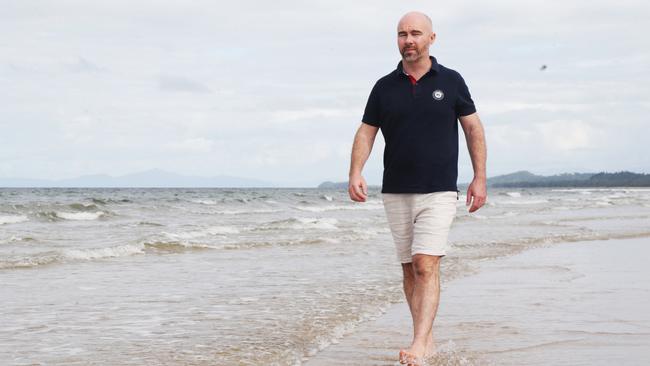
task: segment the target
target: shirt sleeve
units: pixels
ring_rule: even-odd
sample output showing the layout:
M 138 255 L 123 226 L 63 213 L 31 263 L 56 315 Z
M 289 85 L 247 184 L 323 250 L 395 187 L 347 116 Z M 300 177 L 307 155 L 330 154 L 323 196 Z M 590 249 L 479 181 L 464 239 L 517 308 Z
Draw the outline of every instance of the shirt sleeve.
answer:
M 364 112 L 362 119 L 362 122 L 376 127 L 381 127 L 380 108 L 380 101 L 377 82 L 372 89 L 369 96 Z
M 468 88 L 463 78 L 459 74 L 460 80 L 459 79 L 458 95 L 455 107 L 456 117 L 466 116 L 475 113 L 476 109 Z

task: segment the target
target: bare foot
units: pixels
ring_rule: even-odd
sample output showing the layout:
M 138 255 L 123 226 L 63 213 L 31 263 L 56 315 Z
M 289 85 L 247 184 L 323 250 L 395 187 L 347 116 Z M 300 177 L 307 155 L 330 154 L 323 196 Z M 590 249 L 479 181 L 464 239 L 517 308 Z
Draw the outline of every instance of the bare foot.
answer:
M 426 359 L 431 357 L 437 353 L 436 350 L 436 345 L 432 338 L 429 338 L 426 345 L 425 350 L 424 358 Z
M 408 366 L 420 366 L 424 365 L 423 361 L 423 357 L 425 352 L 424 348 L 418 347 L 413 345 L 407 349 L 401 349 L 399 355 L 399 362 Z

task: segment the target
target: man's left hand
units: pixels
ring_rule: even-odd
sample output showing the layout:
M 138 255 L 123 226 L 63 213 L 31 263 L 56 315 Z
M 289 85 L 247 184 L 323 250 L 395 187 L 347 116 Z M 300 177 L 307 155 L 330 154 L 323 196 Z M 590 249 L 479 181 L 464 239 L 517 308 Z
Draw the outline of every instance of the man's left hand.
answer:
M 487 197 L 486 179 L 474 178 L 468 188 L 467 193 L 466 206 L 470 206 L 469 211 L 471 213 L 475 212 L 485 204 Z

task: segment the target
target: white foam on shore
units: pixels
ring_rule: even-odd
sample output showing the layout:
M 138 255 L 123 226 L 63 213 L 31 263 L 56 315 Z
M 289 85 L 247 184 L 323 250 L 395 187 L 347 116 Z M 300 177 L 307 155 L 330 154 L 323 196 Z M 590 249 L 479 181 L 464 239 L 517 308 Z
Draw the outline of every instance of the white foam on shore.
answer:
M 206 205 L 216 205 L 218 202 L 214 200 L 190 200 L 190 202 Z
M 102 216 L 106 214 L 106 213 L 102 211 L 90 212 L 71 212 L 57 211 L 55 216 L 68 220 L 95 220 Z
M 505 212 L 498 214 L 490 212 L 486 212 L 485 214 L 479 213 L 474 213 L 470 214 L 464 212 L 456 216 L 456 221 L 479 220 L 484 220 L 499 219 L 510 218 L 518 215 L 518 213 L 511 211 L 505 211 Z M 477 211 L 480 212 L 482 211 Z
M 0 269 L 28 268 L 55 263 L 64 263 L 70 261 L 86 261 L 106 258 L 121 257 L 144 253 L 144 244 L 127 244 L 118 246 L 103 248 L 79 249 L 67 249 L 60 251 L 51 251 L 38 253 L 19 258 L 12 258 L 0 260 Z
M 241 231 L 235 227 L 229 226 L 213 226 L 202 229 L 192 231 L 180 232 L 176 233 L 162 232 L 162 234 L 172 239 L 177 239 L 186 240 L 218 235 L 237 234 Z
M 60 256 L 55 254 L 43 253 L 43 254 L 15 259 L 10 259 L 0 260 L 0 269 L 8 269 L 25 268 L 34 267 L 51 263 L 55 262 L 60 260 Z
M 144 247 L 142 244 L 127 244 L 119 246 L 103 248 L 83 249 L 74 249 L 64 250 L 63 253 L 66 259 L 81 260 L 89 260 L 105 258 L 128 256 L 130 255 L 143 253 Z
M 293 229 L 294 230 L 309 229 L 332 230 L 338 229 L 337 225 L 338 220 L 334 218 L 304 218 L 291 218 L 283 220 L 269 222 L 262 225 L 257 230 Z
M 496 206 L 505 205 L 534 205 L 539 204 L 548 203 L 549 201 L 545 199 L 538 199 L 536 200 L 509 200 L 492 202 L 492 204 Z
M 214 214 L 231 215 L 253 214 L 258 213 L 274 213 L 281 212 L 284 210 L 276 209 L 247 209 L 245 210 L 222 210 L 209 212 Z
M 383 209 L 383 204 L 379 201 L 369 201 L 364 203 L 352 203 L 345 205 L 338 205 L 316 206 L 293 206 L 292 208 L 302 211 L 315 212 L 321 212 L 343 210 L 374 210 Z
M 7 224 L 12 224 L 17 223 L 24 222 L 29 220 L 27 216 L 23 215 L 2 215 L 4 216 L 0 216 L 0 225 Z
M 557 189 L 551 189 L 551 191 L 556 192 L 570 192 L 581 193 L 588 192 L 589 195 L 592 192 L 650 192 L 650 188 L 640 188 L 622 187 L 617 188 L 579 188 Z

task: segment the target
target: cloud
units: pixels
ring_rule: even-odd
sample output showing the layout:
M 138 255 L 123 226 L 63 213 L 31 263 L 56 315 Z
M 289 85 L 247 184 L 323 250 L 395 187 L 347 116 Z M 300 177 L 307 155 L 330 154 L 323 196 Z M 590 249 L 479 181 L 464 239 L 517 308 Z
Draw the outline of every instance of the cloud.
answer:
M 283 110 L 279 110 L 271 112 L 271 122 L 278 123 L 282 123 L 299 121 L 318 118 L 323 118 L 340 117 L 354 115 L 359 113 L 357 109 L 352 110 L 348 109 L 332 108 L 304 108 L 306 109 Z
M 523 102 L 515 102 L 499 100 L 484 100 L 481 102 L 480 109 L 481 113 L 494 114 L 498 114 L 512 112 L 519 112 L 526 111 L 532 113 L 536 111 L 555 112 L 583 112 L 587 111 L 591 108 L 591 104 L 587 103 L 554 103 L 550 102 L 540 103 L 521 101 Z
M 647 123 L 650 74 L 646 71 L 650 54 L 644 34 L 650 32 L 650 23 L 643 20 L 648 6 L 640 1 L 578 0 L 560 8 L 549 6 L 548 1 L 534 0 L 524 4 L 512 0 L 478 3 L 464 0 L 435 4 L 429 1 L 391 2 L 296 1 L 219 3 L 201 0 L 184 4 L 168 0 L 151 3 L 120 0 L 103 3 L 44 1 L 36 8 L 25 2 L 9 2 L 0 13 L 0 52 L 7 57 L 0 64 L 0 77 L 9 88 L 0 89 L 0 154 L 1 175 L 56 179 L 86 174 L 86 166 L 98 173 L 118 175 L 155 166 L 180 173 L 204 175 L 225 174 L 306 184 L 346 174 L 352 140 L 373 82 L 393 69 L 400 59 L 395 46 L 395 26 L 402 13 L 416 8 L 432 15 L 438 37 L 431 51 L 442 64 L 462 72 L 486 127 L 490 172 L 506 172 L 534 167 L 559 170 L 582 165 L 594 170 L 650 169 L 647 153 L 650 137 L 643 132 Z M 364 171 L 372 184 L 381 181 L 383 138 L 379 135 Z M 460 181 L 472 173 L 465 147 L 461 151 Z M 378 11 L 367 17 L 369 5 Z M 548 64 L 548 70 L 539 71 L 540 64 Z
M 208 87 L 203 84 L 190 79 L 185 77 L 175 76 L 161 76 L 158 80 L 158 85 L 160 90 L 170 92 L 178 92 L 201 93 L 211 93 L 212 91 Z
M 68 70 L 72 72 L 87 73 L 96 73 L 105 72 L 108 70 L 105 68 L 97 65 L 83 57 L 78 56 L 76 62 L 71 64 L 67 65 Z
M 561 151 L 583 149 L 595 148 L 597 143 L 596 139 L 599 134 L 597 130 L 585 122 L 578 120 L 560 120 L 536 124 L 536 126 L 540 133 L 545 145 L 547 146 L 547 151 Z
M 214 141 L 205 138 L 200 137 L 196 138 L 190 138 L 178 141 L 170 142 L 165 146 L 177 152 L 200 153 L 208 153 L 212 151 L 215 144 Z

